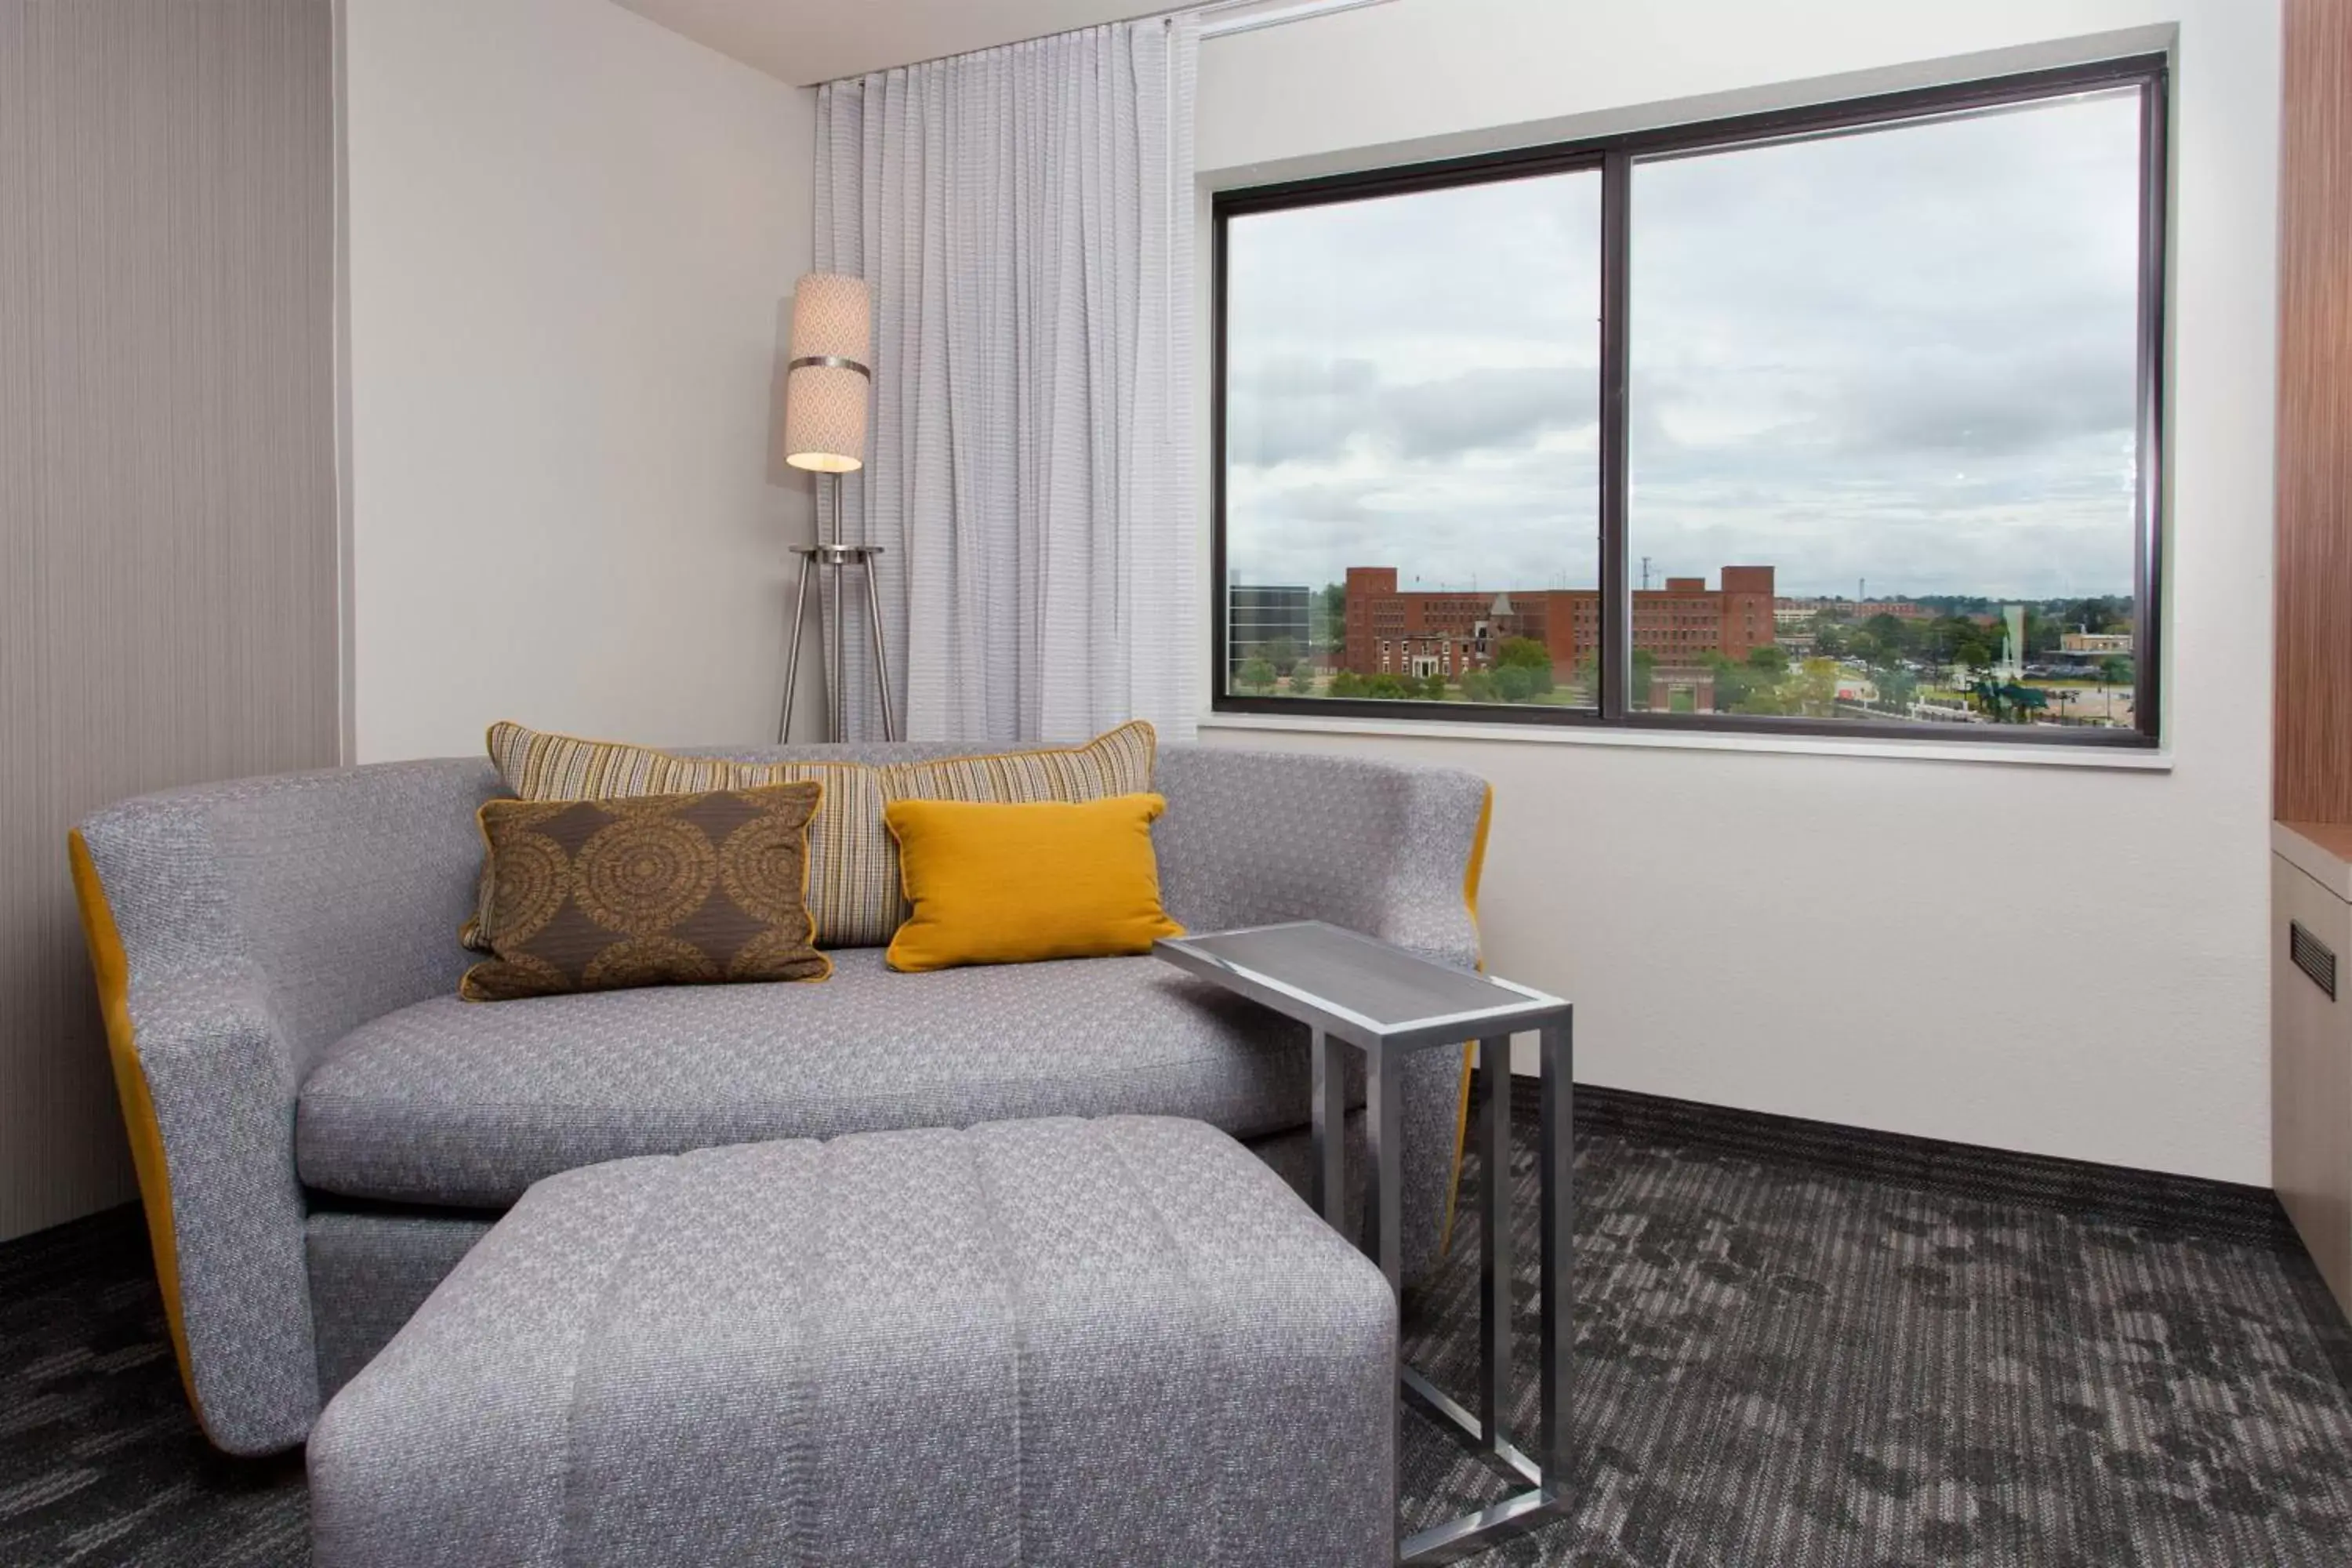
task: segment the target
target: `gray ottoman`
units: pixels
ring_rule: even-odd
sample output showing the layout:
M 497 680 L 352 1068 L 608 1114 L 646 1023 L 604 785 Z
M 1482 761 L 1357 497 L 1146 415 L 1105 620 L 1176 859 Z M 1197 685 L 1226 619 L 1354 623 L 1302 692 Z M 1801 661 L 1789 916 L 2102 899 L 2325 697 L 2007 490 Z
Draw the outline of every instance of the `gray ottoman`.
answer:
M 486 1237 L 320 1419 L 308 1447 L 316 1568 L 738 1564 L 1380 1564 L 1392 1562 L 1395 1304 L 1377 1270 L 1241 1145 L 1202 1123 L 1154 1118 L 1041 1121 L 747 1145 L 592 1166 L 540 1182 Z

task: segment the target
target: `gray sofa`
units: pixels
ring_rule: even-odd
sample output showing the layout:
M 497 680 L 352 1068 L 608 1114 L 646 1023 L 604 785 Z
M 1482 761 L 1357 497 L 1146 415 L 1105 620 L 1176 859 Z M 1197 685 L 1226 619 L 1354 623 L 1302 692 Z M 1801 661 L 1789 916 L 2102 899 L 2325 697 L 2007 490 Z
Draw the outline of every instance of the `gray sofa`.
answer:
M 452 760 L 392 763 L 205 786 L 131 800 L 95 814 L 76 833 L 76 874 L 173 1334 L 191 1399 L 213 1442 L 236 1454 L 273 1452 L 302 1442 L 324 1399 L 366 1363 L 504 1210 L 538 1179 L 596 1162 L 730 1143 L 1052 1115 L 1147 1114 L 1200 1119 L 1241 1138 L 1296 1185 L 1305 1185 L 1308 1075 L 1304 1032 L 1148 957 L 893 974 L 872 949 L 836 952 L 836 973 L 824 984 L 666 988 L 488 1004 L 459 1003 L 454 985 L 472 956 L 457 942 L 479 866 L 476 807 L 502 791 L 487 762 Z M 1475 774 L 1326 757 L 1171 744 L 1160 750 L 1156 784 L 1170 804 L 1155 832 L 1166 907 L 1192 930 L 1318 917 L 1466 967 L 1478 957 L 1473 908 L 1487 789 Z M 1409 1267 L 1434 1258 L 1450 1198 L 1460 1062 L 1428 1052 L 1407 1079 L 1405 1212 Z M 740 757 L 950 755 L 968 747 L 903 745 L 729 751 Z

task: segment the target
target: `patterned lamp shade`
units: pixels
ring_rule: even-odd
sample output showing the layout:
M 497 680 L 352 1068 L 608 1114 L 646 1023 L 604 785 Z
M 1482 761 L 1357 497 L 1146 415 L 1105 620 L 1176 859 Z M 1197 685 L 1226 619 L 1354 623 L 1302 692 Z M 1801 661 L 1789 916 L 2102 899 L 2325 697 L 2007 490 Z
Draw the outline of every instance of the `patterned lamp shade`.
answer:
M 842 274 L 813 273 L 803 276 L 795 289 L 786 394 L 785 461 L 795 468 L 840 474 L 862 468 L 867 425 L 872 296 L 865 279 Z

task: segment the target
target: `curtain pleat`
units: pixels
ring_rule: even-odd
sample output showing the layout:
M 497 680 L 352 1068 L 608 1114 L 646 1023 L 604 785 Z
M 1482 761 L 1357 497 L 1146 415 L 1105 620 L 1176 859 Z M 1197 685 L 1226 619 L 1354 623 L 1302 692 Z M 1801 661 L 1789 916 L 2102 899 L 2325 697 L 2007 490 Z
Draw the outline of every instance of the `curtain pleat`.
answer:
M 829 84 L 818 97 L 816 266 L 866 276 L 876 296 L 875 406 L 868 467 L 843 482 L 845 538 L 883 547 L 875 574 L 906 736 L 1003 743 L 1085 735 L 1140 716 L 1171 738 L 1190 738 L 1199 703 L 1196 482 L 1192 410 L 1193 308 L 1192 124 L 1197 23 L 1189 16 L 1119 24 Z M 880 733 L 863 605 L 853 603 L 845 681 L 852 735 Z

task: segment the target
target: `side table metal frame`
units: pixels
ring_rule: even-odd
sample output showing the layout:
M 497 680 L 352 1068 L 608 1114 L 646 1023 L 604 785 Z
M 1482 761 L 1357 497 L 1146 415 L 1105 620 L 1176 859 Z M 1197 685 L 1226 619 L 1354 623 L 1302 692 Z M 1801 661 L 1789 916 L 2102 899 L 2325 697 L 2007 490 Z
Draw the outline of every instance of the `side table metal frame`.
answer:
M 1399 1359 L 1402 1393 L 1488 1463 L 1527 1487 L 1480 1510 L 1416 1531 L 1399 1545 L 1400 1564 L 1451 1563 L 1569 1512 L 1573 1357 L 1572 1006 L 1567 1001 L 1487 975 L 1487 983 L 1526 999 L 1490 1008 L 1386 1026 L 1284 983 L 1192 948 L 1179 937 L 1154 944 L 1160 957 L 1307 1026 L 1311 1033 L 1312 1202 L 1327 1221 L 1346 1234 L 1345 1073 L 1334 1040 L 1365 1052 L 1369 1160 L 1363 1247 L 1402 1298 L 1402 1068 L 1413 1052 L 1476 1038 L 1481 1100 L 1474 1137 L 1481 1163 L 1480 1375 L 1474 1413 Z M 1507 1433 L 1512 1379 L 1512 1247 L 1509 1177 L 1511 1035 L 1526 1029 L 1539 1032 L 1539 1412 L 1532 1455 L 1513 1443 Z

